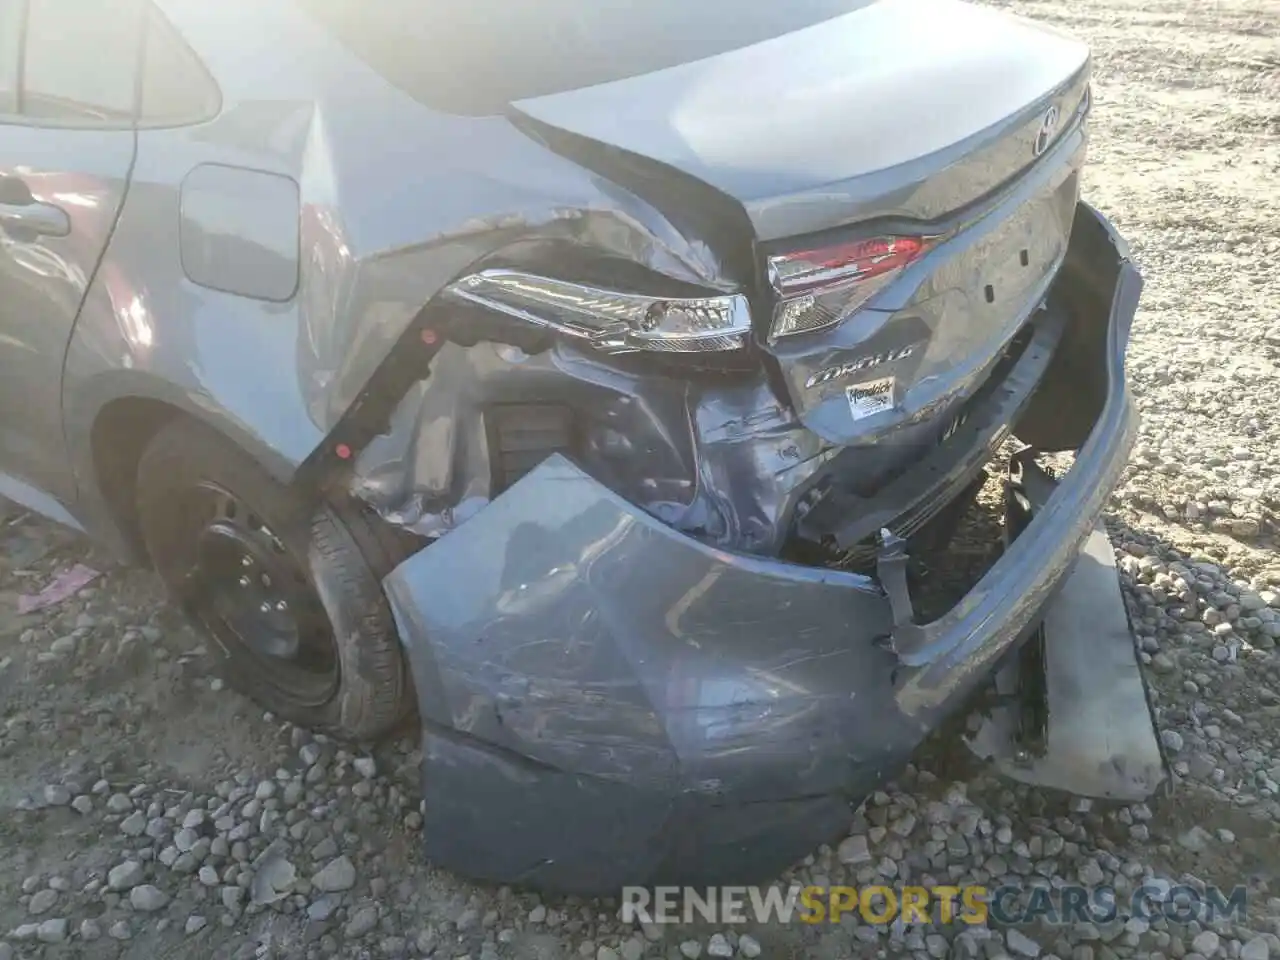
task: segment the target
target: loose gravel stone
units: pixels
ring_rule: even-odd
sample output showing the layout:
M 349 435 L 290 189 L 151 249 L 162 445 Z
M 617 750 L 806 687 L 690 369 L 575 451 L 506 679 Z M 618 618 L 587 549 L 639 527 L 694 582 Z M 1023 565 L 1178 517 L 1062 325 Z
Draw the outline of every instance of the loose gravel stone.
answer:
M 131 837 L 138 837 L 142 836 L 146 829 L 148 820 L 141 811 L 137 811 L 127 817 L 121 822 L 120 827 L 121 832 Z
M 359 908 L 353 913 L 344 930 L 345 936 L 349 939 L 360 939 L 374 930 L 378 922 L 378 910 L 376 906 L 368 905 Z
M 277 902 L 284 897 L 294 888 L 296 880 L 296 867 L 278 850 L 265 852 L 259 859 L 250 889 L 252 901 L 257 904 L 269 904 Z
M 61 785 L 47 785 L 44 789 L 43 794 L 45 803 L 50 806 L 66 806 L 71 802 L 72 796 L 69 790 L 65 787 Z
M 1083 861 L 1077 870 L 1080 883 L 1088 887 L 1095 887 L 1105 883 L 1106 875 L 1095 859 L 1090 858 Z
M 1191 943 L 1192 950 L 1206 958 L 1212 958 L 1218 951 L 1220 943 L 1219 935 L 1211 930 L 1205 930 L 1195 936 Z
M 130 902 L 135 910 L 146 913 L 156 912 L 164 908 L 169 902 L 169 896 L 150 883 L 134 887 L 130 892 Z
M 870 851 L 867 836 L 852 835 L 841 842 L 837 851 L 838 857 L 842 863 L 853 865 L 870 862 L 872 858 Z
M 173 844 L 180 853 L 186 853 L 191 851 L 195 846 L 199 839 L 199 835 L 193 830 L 184 828 L 174 835 L 173 840 Z
M 326 921 L 341 907 L 341 898 L 337 895 L 331 894 L 320 897 L 307 906 L 307 914 L 310 920 L 320 922 Z
M 1038 958 L 1041 952 L 1041 946 L 1036 942 L 1016 928 L 1010 927 L 1005 931 L 1006 945 L 1017 956 L 1028 958 Z
M 320 759 L 322 755 L 322 749 L 318 744 L 312 743 L 308 743 L 299 748 L 299 756 L 303 764 L 308 767 L 315 765 Z
M 706 952 L 709 957 L 728 958 L 734 956 L 734 949 L 722 933 L 717 933 L 712 936 L 708 942 Z
M 332 861 L 312 877 L 311 885 L 321 892 L 339 892 L 349 890 L 355 885 L 356 877 L 356 869 L 348 857 L 342 856 Z
M 67 939 L 69 925 L 67 919 L 62 918 L 44 920 L 38 927 L 37 938 L 40 942 L 50 944 L 61 944 Z
M 54 907 L 58 899 L 58 892 L 50 889 L 43 889 L 33 894 L 28 905 L 28 912 L 33 915 L 40 915 L 46 913 Z
M 114 891 L 128 891 L 141 884 L 145 877 L 145 870 L 140 862 L 129 860 L 114 867 L 108 872 L 107 881 L 108 889 Z

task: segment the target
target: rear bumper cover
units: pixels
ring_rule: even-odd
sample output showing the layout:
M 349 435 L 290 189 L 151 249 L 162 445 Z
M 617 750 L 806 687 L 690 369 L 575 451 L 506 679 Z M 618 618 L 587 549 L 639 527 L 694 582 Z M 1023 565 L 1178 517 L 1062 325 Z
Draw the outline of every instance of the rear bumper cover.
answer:
M 435 864 L 476 878 L 578 893 L 612 892 L 624 884 L 753 882 L 775 874 L 847 827 L 850 806 L 898 769 L 927 734 L 959 707 L 1028 631 L 1069 571 L 1127 461 L 1137 424 L 1124 373 L 1124 353 L 1142 282 L 1122 242 L 1101 216 L 1090 212 L 1106 270 L 1095 278 L 1109 307 L 1105 322 L 1105 400 L 1073 467 L 1037 516 L 978 584 L 947 615 L 931 624 L 895 626 L 889 601 L 874 579 L 715 550 L 667 527 L 557 456 L 544 462 L 451 535 L 407 559 L 384 581 L 415 678 L 422 722 L 426 853 Z

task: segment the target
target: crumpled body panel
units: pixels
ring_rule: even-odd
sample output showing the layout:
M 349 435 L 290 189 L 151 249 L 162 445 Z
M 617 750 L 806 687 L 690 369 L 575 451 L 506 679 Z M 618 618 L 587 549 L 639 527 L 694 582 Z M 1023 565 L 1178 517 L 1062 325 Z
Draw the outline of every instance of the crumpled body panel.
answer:
M 494 462 L 495 407 L 520 404 L 561 406 L 574 423 L 564 448 L 591 476 L 657 518 L 708 543 L 753 554 L 778 556 L 796 516 L 826 496 L 818 487 L 869 498 L 940 442 L 993 377 L 1039 310 L 1069 249 L 1086 140 L 1083 113 L 1033 170 L 982 205 L 954 217 L 957 234 L 883 291 L 868 307 L 828 330 L 743 352 L 747 361 L 705 370 L 629 363 L 565 342 L 525 345 L 519 331 L 498 330 L 487 338 L 479 317 L 445 302 L 432 305 L 421 319 L 446 341 L 412 385 L 383 391 L 398 399 L 389 430 L 367 445 L 357 462 L 352 488 L 387 520 L 432 538 L 454 529 L 510 483 Z M 503 258 L 558 264 L 564 238 L 545 228 L 535 240 L 506 247 Z M 853 413 L 848 391 L 867 383 L 888 383 L 890 407 L 869 417 Z M 970 287 L 985 286 L 985 299 Z
M 610 893 L 623 884 L 705 884 L 764 880 L 837 835 L 847 823 L 849 807 L 897 769 L 927 734 L 957 711 L 1030 632 L 1068 575 L 1125 464 L 1137 429 L 1122 362 L 1141 281 L 1109 224 L 1086 209 L 1078 226 L 1084 246 L 1072 276 L 1089 293 L 1075 319 L 1087 345 L 1069 383 L 1090 418 L 1074 464 L 997 563 L 947 614 L 930 624 L 902 624 L 875 578 L 722 550 L 672 528 L 563 457 L 550 456 L 453 531 L 409 558 L 384 580 L 414 675 L 422 723 L 427 855 L 437 864 L 478 878 L 580 893 Z M 1033 403 L 1028 430 L 1046 430 Z
M 575 412 L 576 453 L 585 468 L 602 483 L 672 527 L 695 534 L 707 542 L 755 553 L 777 553 L 803 483 L 834 454 L 835 449 L 799 424 L 758 374 L 722 384 L 629 372 L 561 343 L 533 356 L 512 345 L 483 342 L 469 348 L 448 343 L 433 360 L 429 377 L 416 383 L 393 415 L 390 431 L 374 439 L 357 460 L 352 489 L 390 521 L 429 538 L 444 534 L 474 514 L 495 495 L 489 423 L 495 409 L 520 404 L 555 405 Z
M 233 0 L 214 6 L 195 0 L 162 0 L 162 12 L 216 79 L 223 98 L 219 115 L 205 124 L 140 129 L 127 199 L 98 273 L 88 288 L 66 359 L 61 403 L 85 527 L 126 555 L 135 546 L 123 517 L 133 509 L 127 490 L 114 503 L 93 452 L 93 433 L 106 412 L 139 399 L 201 419 L 232 439 L 282 483 L 295 483 L 346 413 L 370 385 L 408 327 L 449 282 L 494 252 L 531 238 L 617 257 L 673 280 L 716 292 L 740 285 L 696 232 L 677 230 L 651 203 L 537 143 L 503 116 L 463 117 L 440 113 L 394 87 L 323 30 L 292 0 Z M 297 263 L 283 263 L 298 288 L 291 298 L 277 302 L 192 284 L 182 260 L 182 184 L 192 170 L 210 165 L 265 175 L 296 184 Z M 231 209 L 223 175 L 201 205 L 205 210 Z M 260 228 L 264 219 L 241 207 L 236 213 Z M 118 482 L 127 487 L 134 478 L 126 465 Z M 283 296 L 283 287 L 255 291 Z
M 731 796 L 804 807 L 809 796 L 838 794 L 851 771 L 871 785 L 893 757 L 911 749 L 925 731 L 906 719 L 893 723 L 893 654 L 867 641 L 891 628 L 888 605 L 872 581 L 859 576 L 762 561 L 712 549 L 674 532 L 597 483 L 563 458 L 552 457 L 466 523 L 466 528 L 413 556 L 385 584 L 408 643 L 426 732 L 425 764 L 445 764 L 457 778 L 428 776 L 427 817 L 441 816 L 433 843 L 463 842 L 456 827 L 443 825 L 481 793 L 520 795 L 521 812 L 513 815 L 535 841 L 525 866 L 533 880 L 542 856 L 558 848 L 574 862 L 575 835 L 600 857 L 601 882 L 618 868 L 606 851 L 617 850 L 633 877 L 650 876 L 675 854 L 659 838 L 689 815 L 700 816 Z M 467 871 L 495 879 L 522 880 L 505 842 L 471 842 Z M 743 816 L 740 828 L 751 843 L 773 844 L 766 819 Z M 610 811 L 593 832 L 584 831 L 578 805 Z M 877 735 L 853 744 L 846 735 L 874 719 Z M 732 850 L 705 850 L 714 859 Z M 489 773 L 464 772 L 477 763 Z

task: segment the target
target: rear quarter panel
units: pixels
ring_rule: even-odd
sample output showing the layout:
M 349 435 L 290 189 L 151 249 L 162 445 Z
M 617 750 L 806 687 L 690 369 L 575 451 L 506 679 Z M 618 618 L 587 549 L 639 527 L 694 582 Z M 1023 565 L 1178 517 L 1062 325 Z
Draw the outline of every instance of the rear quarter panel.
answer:
M 711 279 L 717 266 L 646 205 L 540 146 L 502 118 L 464 118 L 435 113 L 396 89 L 349 54 L 287 0 L 235 0 L 212 6 L 196 0 L 160 0 L 159 6 L 220 84 L 223 110 L 214 120 L 194 126 L 140 130 L 134 180 L 101 271 L 88 296 L 67 358 L 63 406 L 84 509 L 92 511 L 99 500 L 90 439 L 95 421 L 107 404 L 130 396 L 159 400 L 206 421 L 236 441 L 278 478 L 287 481 L 350 405 L 412 319 L 440 289 L 480 257 L 535 230 L 625 246 L 626 254 L 683 279 Z M 180 250 L 181 185 L 196 166 L 217 164 L 289 178 L 298 185 L 299 265 L 297 292 L 287 299 L 263 300 L 198 285 L 184 271 Z

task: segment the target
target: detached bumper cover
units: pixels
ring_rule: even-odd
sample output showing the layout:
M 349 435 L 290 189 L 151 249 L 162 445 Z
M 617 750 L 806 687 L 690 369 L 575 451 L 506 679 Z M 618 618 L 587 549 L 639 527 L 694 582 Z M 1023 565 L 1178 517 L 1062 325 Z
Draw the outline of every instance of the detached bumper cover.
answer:
M 415 678 L 422 720 L 426 855 L 436 864 L 472 877 L 578 893 L 610 892 L 627 883 L 748 883 L 768 878 L 841 832 L 855 803 L 900 767 L 925 736 L 964 701 L 1029 630 L 1070 570 L 1127 461 L 1137 425 L 1124 374 L 1124 352 L 1142 281 L 1108 224 L 1094 214 L 1109 268 L 1099 281 L 1111 287 L 1105 356 L 1106 401 L 1072 468 L 1042 510 L 989 572 L 947 615 L 931 624 L 897 626 L 881 586 L 870 578 L 716 551 L 665 526 L 557 456 L 546 461 L 455 532 L 405 561 L 385 581 Z

